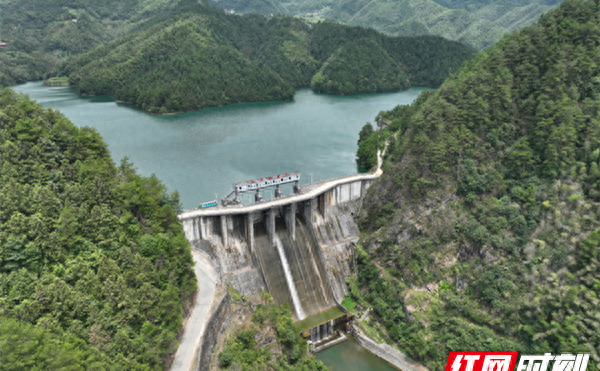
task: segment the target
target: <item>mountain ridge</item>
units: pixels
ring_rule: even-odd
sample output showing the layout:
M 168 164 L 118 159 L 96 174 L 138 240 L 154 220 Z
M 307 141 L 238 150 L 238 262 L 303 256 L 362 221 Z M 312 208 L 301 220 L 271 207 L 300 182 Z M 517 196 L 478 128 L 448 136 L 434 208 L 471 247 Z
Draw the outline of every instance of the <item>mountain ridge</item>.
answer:
M 388 34 L 402 36 L 437 35 L 464 43 L 477 49 L 485 49 L 499 40 L 502 35 L 531 24 L 560 1 L 504 1 L 500 2 L 480 1 L 482 2 L 430 0 L 407 1 L 375 0 L 354 0 L 342 2 L 328 0 L 318 1 L 311 0 L 295 1 L 276 0 L 252 3 L 236 0 L 211 0 L 212 3 L 221 8 L 234 9 L 245 13 L 280 14 L 299 16 L 312 20 L 329 19 L 356 26 L 370 27 Z
M 295 88 L 311 85 L 316 90 L 327 93 L 351 94 L 400 90 L 412 85 L 435 86 L 474 54 L 474 50 L 458 43 L 431 36 L 409 38 L 389 37 L 372 30 L 326 22 L 310 25 L 299 19 L 289 17 L 239 16 L 227 15 L 215 8 L 199 6 L 192 10 L 148 26 L 79 56 L 73 57 L 63 66 L 61 74 L 70 76 L 70 86 L 81 94 L 102 95 L 114 95 L 119 100 L 134 104 L 153 113 L 187 111 L 233 103 L 292 99 Z M 350 54 L 337 52 L 341 50 L 351 51 L 344 45 L 364 39 Z M 387 63 L 379 63 L 373 58 L 367 63 L 370 54 L 380 55 Z M 359 59 L 364 62 L 358 75 L 354 63 Z M 387 70 L 393 65 L 396 71 L 390 75 Z M 360 74 L 362 80 L 355 81 Z

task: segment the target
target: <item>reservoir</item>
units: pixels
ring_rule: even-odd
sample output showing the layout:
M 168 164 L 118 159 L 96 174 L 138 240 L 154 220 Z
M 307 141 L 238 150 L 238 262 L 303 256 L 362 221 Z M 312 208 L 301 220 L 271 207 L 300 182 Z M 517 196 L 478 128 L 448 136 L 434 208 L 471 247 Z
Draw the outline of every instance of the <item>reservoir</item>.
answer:
M 109 97 L 82 97 L 66 87 L 49 87 L 38 81 L 12 87 L 15 91 L 26 94 L 44 106 L 60 111 L 76 125 L 95 127 L 104 138 L 116 163 L 127 156 L 142 175 L 148 176 L 154 173 L 171 191 L 176 190 L 180 193 L 183 209 L 190 209 L 202 202 L 224 197 L 236 182 L 296 171 L 302 173 L 301 184 L 316 181 L 357 173 L 355 156 L 359 131 L 366 122 L 373 122 L 380 111 L 391 109 L 399 104 L 410 104 L 423 89 L 413 88 L 401 92 L 344 96 L 334 96 L 314 93 L 308 88 L 297 90 L 294 101 L 238 104 L 175 115 L 155 116 L 129 105 L 117 103 Z M 248 193 L 241 201 L 249 204 L 253 196 Z M 274 195 L 269 191 L 263 195 L 266 200 Z
M 342 96 L 332 96 L 314 93 L 308 89 L 298 89 L 294 101 L 240 104 L 168 116 L 155 116 L 129 105 L 117 103 L 109 97 L 82 97 L 65 87 L 48 87 L 37 81 L 13 87 L 15 91 L 27 94 L 43 106 L 60 111 L 76 125 L 93 127 L 102 135 L 116 163 L 127 156 L 143 176 L 154 174 L 172 191 L 179 191 L 184 209 L 196 207 L 198 203 L 224 197 L 236 182 L 296 171 L 302 174 L 301 184 L 342 176 L 357 172 L 355 157 L 359 130 L 367 121 L 373 122 L 379 111 L 391 109 L 399 104 L 410 104 L 423 89 L 416 88 L 394 93 Z M 317 354 L 317 358 L 321 360 L 333 371 L 350 371 L 367 370 L 382 371 L 395 370 L 390 365 L 369 353 L 353 340 L 349 340 Z M 252 195 L 248 195 L 242 202 L 249 203 Z M 264 198 L 269 199 L 273 195 L 265 192 Z

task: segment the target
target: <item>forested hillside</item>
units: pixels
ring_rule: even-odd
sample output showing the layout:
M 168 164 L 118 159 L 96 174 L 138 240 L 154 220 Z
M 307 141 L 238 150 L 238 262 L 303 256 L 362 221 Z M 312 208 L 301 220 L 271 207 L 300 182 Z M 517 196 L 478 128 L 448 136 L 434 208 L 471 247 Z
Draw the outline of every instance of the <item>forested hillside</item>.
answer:
M 176 11 L 178 5 L 187 0 L 123 0 L 119 1 L 109 0 L 90 1 L 82 0 L 5 0 L 0 2 L 0 42 L 6 42 L 8 46 L 0 48 L 0 87 L 42 78 L 53 71 L 67 57 L 87 51 L 128 31 L 144 20 L 157 16 L 162 16 Z
M 63 68 L 61 73 L 70 76 L 70 85 L 81 94 L 114 95 L 119 100 L 132 103 L 154 113 L 184 111 L 242 102 L 292 99 L 295 88 L 310 85 L 312 77 L 314 90 L 338 94 L 350 94 L 399 90 L 410 85 L 423 86 L 438 86 L 446 76 L 457 70 L 462 63 L 474 55 L 474 51 L 463 45 L 436 37 L 402 38 L 386 36 L 372 30 L 326 22 L 310 25 L 299 19 L 288 17 L 241 16 L 228 15 L 213 7 L 198 5 L 189 7 L 188 11 L 164 21 L 149 22 L 139 30 L 70 60 Z
M 254 306 L 231 287 L 229 288 L 233 310 L 232 317 L 238 318 L 235 324 L 235 330 L 231 328 L 225 331 L 219 345 L 213 350 L 213 360 L 217 360 L 220 369 L 227 370 L 259 370 L 304 371 L 328 371 L 328 368 L 309 351 L 307 342 L 297 331 L 294 325 L 290 307 L 288 303 L 284 303 L 280 306 L 275 305 L 270 294 L 266 291 L 261 293 L 262 304 Z
M 404 72 L 400 67 L 388 54 L 385 50 L 371 39 L 358 40 L 348 43 L 337 50 L 321 68 L 312 79 L 311 86 L 314 91 L 335 94 L 351 94 L 357 91 L 368 93 L 383 91 L 397 91 L 408 88 L 409 84 Z
M 44 108 L 6 88 L 0 94 L 0 235 L 0 363 L 5 370 L 163 370 L 168 357 L 177 347 L 176 336 L 182 327 L 183 305 L 187 305 L 196 287 L 190 250 L 176 215 L 180 208 L 177 193 L 170 194 L 155 176 L 145 178 L 137 175 L 132 165 L 124 160 L 116 167 L 99 133 L 89 128 L 77 128 L 58 112 Z
M 530 354 L 591 353 L 589 371 L 600 369 L 599 303 L 600 285 L 600 6 L 599 0 L 568 0 L 534 25 L 502 39 L 498 44 L 477 56 L 434 92 L 425 93 L 411 106 L 400 106 L 377 117 L 391 126 L 370 136 L 368 127 L 361 134 L 361 160 L 368 159 L 371 149 L 389 141 L 382 179 L 369 190 L 360 223 L 363 231 L 368 232 L 361 241 L 362 251 L 358 253 L 358 277 L 350 280 L 351 299 L 361 308 L 373 307 L 372 319 L 361 324 L 370 332 L 380 335 L 433 370 L 443 369 L 449 351 L 518 351 Z
M 211 0 L 217 7 L 247 13 L 276 14 L 286 14 L 304 17 L 311 20 L 328 19 L 336 20 L 347 24 L 373 28 L 388 34 L 404 36 L 429 35 L 438 35 L 449 39 L 458 41 L 479 49 L 487 48 L 499 40 L 502 35 L 531 24 L 560 1 L 556 0 L 495 1 L 487 0 L 400 0 L 396 1 L 380 0 L 350 0 L 344 1 L 322 0 L 266 0 L 249 2 L 244 0 Z

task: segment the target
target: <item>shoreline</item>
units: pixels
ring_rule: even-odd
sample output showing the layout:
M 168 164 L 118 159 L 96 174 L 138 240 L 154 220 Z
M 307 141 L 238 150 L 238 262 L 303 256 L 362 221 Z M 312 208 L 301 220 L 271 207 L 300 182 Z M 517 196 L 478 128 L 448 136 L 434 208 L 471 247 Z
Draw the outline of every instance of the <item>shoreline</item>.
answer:
M 160 112 L 152 112 L 139 106 L 134 103 L 121 100 L 114 99 L 115 96 L 107 95 L 84 94 L 76 92 L 76 89 L 70 87 L 69 82 L 50 82 L 46 80 L 31 80 L 16 85 L 18 85 L 41 81 L 43 85 L 57 87 L 67 87 L 71 90 L 74 90 L 78 96 L 85 97 L 113 97 L 113 101 L 116 103 L 129 105 L 154 116 L 169 116 L 187 113 L 216 108 L 241 104 L 266 103 L 282 103 L 294 101 L 295 94 L 291 99 L 279 100 L 250 101 L 244 102 L 237 102 L 187 110 L 158 113 Z M 302 89 L 310 89 L 314 94 L 338 97 L 345 97 L 361 95 L 382 94 L 393 94 L 415 88 L 419 88 L 423 90 L 428 89 L 437 89 L 432 87 L 422 86 L 412 86 L 412 85 L 407 88 L 396 91 L 374 92 L 359 92 L 351 94 L 331 94 L 314 91 L 310 86 L 304 86 L 295 88 L 295 92 Z M 12 88 L 12 85 L 7 87 Z
M 236 102 L 224 104 L 193 109 L 189 110 L 166 112 L 162 113 L 158 112 L 152 112 L 143 108 L 136 104 L 131 102 L 120 100 L 115 100 L 115 103 L 117 103 L 129 105 L 141 110 L 151 115 L 158 116 L 168 116 L 181 114 L 209 109 L 241 104 L 264 103 L 279 103 L 290 102 L 294 100 L 295 94 L 290 99 L 278 100 L 268 100 L 254 101 Z M 392 93 L 396 93 L 408 90 L 412 88 L 433 89 L 435 88 L 420 86 L 412 86 L 412 85 L 407 88 L 395 91 L 373 92 L 359 92 L 351 94 L 333 94 L 314 91 L 310 86 L 306 86 L 295 88 L 295 91 L 302 89 L 310 89 L 315 94 L 319 94 L 332 96 L 347 97 L 355 95 L 381 94 Z M 106 97 L 111 95 L 100 95 L 84 94 L 76 93 L 80 96 L 91 97 Z M 67 84 L 63 86 L 69 86 Z
M 184 111 L 178 111 L 159 113 L 161 112 L 152 112 L 139 106 L 134 103 L 120 100 L 115 100 L 115 103 L 117 103 L 129 105 L 141 110 L 151 115 L 158 116 L 168 116 L 187 113 L 216 108 L 241 104 L 265 103 L 284 102 L 290 102 L 294 100 L 294 96 L 290 99 L 282 100 L 271 100 L 259 101 L 237 102 L 219 105 L 211 106 Z M 87 96 L 97 96 L 95 95 L 84 95 Z M 77 93 L 79 95 L 83 95 L 78 93 Z M 99 97 L 103 95 L 98 95 Z
M 67 82 L 55 82 L 43 81 L 43 84 L 47 86 L 61 86 L 68 87 L 69 85 L 69 83 Z
M 161 116 L 167 116 L 180 114 L 221 107 L 229 106 L 239 104 L 265 103 L 284 102 L 289 102 L 294 100 L 295 94 L 290 98 L 292 99 L 278 100 L 251 101 L 243 102 L 237 102 L 200 108 L 184 111 L 177 111 L 161 113 L 153 113 L 131 102 L 116 100 L 114 101 L 118 103 L 130 105 L 142 110 L 152 115 Z M 302 89 L 310 89 L 315 94 L 319 94 L 331 96 L 347 97 L 352 96 L 360 95 L 377 94 L 396 93 L 408 90 L 412 88 L 433 89 L 437 89 L 437 87 L 412 86 L 412 85 L 404 89 L 390 91 L 374 92 L 358 92 L 350 94 L 334 94 L 321 92 L 313 90 L 310 86 L 304 86 L 295 88 L 295 91 Z M 84 95 L 87 96 L 96 96 L 94 95 Z

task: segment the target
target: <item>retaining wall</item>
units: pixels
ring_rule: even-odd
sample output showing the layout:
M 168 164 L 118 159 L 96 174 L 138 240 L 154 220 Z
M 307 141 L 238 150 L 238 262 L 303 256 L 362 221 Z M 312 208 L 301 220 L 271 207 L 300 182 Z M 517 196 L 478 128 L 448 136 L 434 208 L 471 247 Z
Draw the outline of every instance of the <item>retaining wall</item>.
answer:
M 411 359 L 403 353 L 387 344 L 379 344 L 355 330 L 351 332 L 359 344 L 375 355 L 386 361 L 402 371 L 429 371 L 426 367 Z
M 313 346 L 312 350 L 310 350 L 314 353 L 317 353 L 324 350 L 339 344 L 347 340 L 348 340 L 348 338 L 344 333 L 340 333 L 340 336 L 336 339 L 329 341 L 324 344 L 320 346 Z
M 225 293 L 221 298 L 209 315 L 201 337 L 200 344 L 197 353 L 195 365 L 193 369 L 195 371 L 208 371 L 209 369 L 213 350 L 219 338 L 225 329 L 230 319 L 231 315 L 230 298 L 229 293 Z

